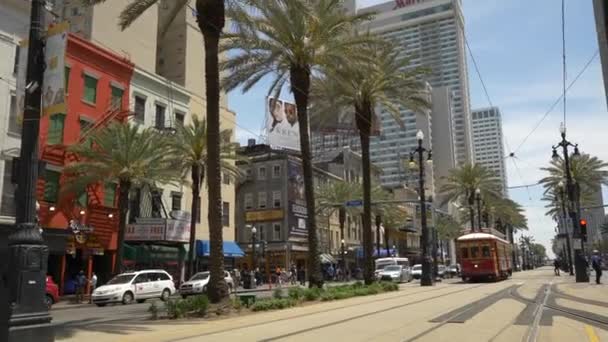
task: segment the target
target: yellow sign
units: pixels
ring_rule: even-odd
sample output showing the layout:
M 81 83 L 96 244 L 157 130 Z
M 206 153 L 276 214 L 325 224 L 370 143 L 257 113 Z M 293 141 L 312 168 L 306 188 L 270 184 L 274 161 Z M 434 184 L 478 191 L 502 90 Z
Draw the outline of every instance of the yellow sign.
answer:
M 267 221 L 278 220 L 283 218 L 283 210 L 279 209 L 275 209 L 276 210 L 253 211 L 246 212 L 245 219 L 246 222 L 261 221 Z

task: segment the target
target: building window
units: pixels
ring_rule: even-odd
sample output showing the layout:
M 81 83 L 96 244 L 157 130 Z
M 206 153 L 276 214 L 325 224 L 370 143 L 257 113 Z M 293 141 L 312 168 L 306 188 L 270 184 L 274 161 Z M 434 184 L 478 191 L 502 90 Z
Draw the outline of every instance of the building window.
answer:
M 273 178 L 280 178 L 281 174 L 281 165 L 274 165 L 273 168 Z
M 135 100 L 134 113 L 135 113 L 134 118 L 135 120 L 140 122 L 144 122 L 145 118 L 145 114 L 146 100 L 145 98 L 137 96 L 135 96 Z
M 244 202 L 245 208 L 246 210 L 250 210 L 253 209 L 253 194 L 249 193 L 247 193 L 246 195 L 245 193 Z
M 88 75 L 84 75 L 84 84 L 83 101 L 90 104 L 94 104 L 96 103 L 96 99 L 97 85 L 98 81 L 97 79 L 93 77 Z
M 15 216 L 15 186 L 12 182 L 12 175 L 13 161 L 9 159 L 4 161 L 3 187 L 2 188 L 2 201 L 0 205 L 0 215 L 5 216 Z
M 261 180 L 265 180 L 266 178 L 266 167 L 262 167 L 264 166 L 258 168 L 258 179 Z
M 171 210 L 174 211 L 180 211 L 181 209 L 182 193 L 172 192 L 171 197 Z
M 92 128 L 93 124 L 91 121 L 84 119 L 81 118 L 79 121 L 80 127 L 80 138 L 86 137 L 85 136 L 85 134 Z M 91 142 L 90 140 L 89 143 Z
M 117 186 L 115 183 L 105 183 L 104 186 L 104 206 L 109 207 L 115 207 L 116 190 Z
M 51 203 L 56 203 L 58 199 L 59 191 L 60 173 L 55 171 L 50 170 L 46 170 L 45 176 L 44 195 L 44 201 Z
M 231 175 L 227 172 L 223 172 L 223 177 L 222 175 L 223 183 L 223 184 L 228 185 L 230 184 L 230 179 Z
M 61 144 L 63 141 L 65 114 L 59 113 L 53 114 L 50 118 L 50 120 L 47 139 L 47 143 L 51 145 L 57 144 Z
M 228 202 L 223 202 L 222 209 L 222 223 L 224 227 L 226 227 L 230 225 L 230 203 Z
M 281 206 L 281 191 L 273 191 L 272 195 L 273 203 L 273 207 L 276 208 L 280 208 Z
M 140 188 L 136 188 L 132 191 L 134 192 L 132 196 L 130 196 L 129 213 L 129 223 L 134 223 L 136 219 L 136 218 L 140 217 L 141 205 L 141 190 Z
M 122 108 L 122 102 L 124 90 L 117 87 L 111 86 L 111 105 L 113 109 L 118 109 Z
M 245 173 L 246 173 L 246 179 L 251 180 L 252 178 L 252 170 L 248 168 Z
M 164 128 L 165 122 L 165 107 L 161 105 L 157 104 L 156 105 L 155 124 L 156 128 L 160 129 Z
M 69 89 L 68 87 L 69 85 L 70 69 L 71 71 L 70 67 L 66 66 L 64 70 L 65 74 L 64 75 L 65 84 L 64 82 L 65 94 L 68 95 L 69 93 Z
M 85 188 L 78 198 L 78 200 L 77 201 L 80 207 L 86 208 L 88 204 L 88 196 L 86 188 Z
M 21 134 L 21 131 L 19 125 L 17 121 L 17 109 L 16 96 L 13 94 L 11 94 L 10 99 L 9 117 L 9 121 L 8 132 L 16 134 Z
M 273 226 L 273 240 L 277 241 L 280 240 L 281 240 L 281 223 L 274 223 Z
M 258 208 L 261 209 L 265 209 L 267 206 L 267 193 L 265 192 L 259 192 L 258 195 Z
M 175 112 L 175 121 L 177 125 L 184 126 L 185 122 L 185 114 L 180 112 Z
M 16 45 L 14 61 L 13 73 L 16 74 L 18 73 L 19 68 L 19 64 L 21 48 L 20 45 Z
M 162 217 L 161 212 L 162 203 L 162 198 L 163 190 L 161 189 L 155 189 L 151 191 L 151 216 L 157 218 L 158 218 Z

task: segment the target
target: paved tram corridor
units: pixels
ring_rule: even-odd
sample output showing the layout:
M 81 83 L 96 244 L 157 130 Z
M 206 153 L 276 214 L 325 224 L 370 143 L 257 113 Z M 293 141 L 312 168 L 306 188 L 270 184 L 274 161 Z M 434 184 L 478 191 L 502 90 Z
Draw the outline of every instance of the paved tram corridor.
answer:
M 130 327 L 125 331 L 83 328 L 74 330 L 66 339 L 93 339 L 97 342 L 108 341 L 314 341 L 342 340 L 355 341 L 590 341 L 608 341 L 608 288 L 604 285 L 576 284 L 571 276 L 555 277 L 551 268 L 542 268 L 537 270 L 516 273 L 512 279 L 496 283 L 466 284 L 454 281 L 439 283 L 434 287 L 421 287 L 414 283 L 402 285 L 400 292 L 311 305 L 285 310 L 211 321 L 153 322 L 140 320 L 99 323 Z

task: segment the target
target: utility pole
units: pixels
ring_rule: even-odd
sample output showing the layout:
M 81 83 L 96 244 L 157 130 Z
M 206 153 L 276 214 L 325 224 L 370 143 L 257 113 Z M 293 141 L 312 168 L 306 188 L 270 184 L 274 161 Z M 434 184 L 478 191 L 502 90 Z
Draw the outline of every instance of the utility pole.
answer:
M 40 229 L 36 221 L 36 191 L 39 169 L 38 152 L 44 65 L 43 20 L 44 0 L 31 0 L 31 11 L 26 82 L 24 115 L 18 172 L 18 181 L 16 193 L 16 228 L 8 239 L 9 249 L 8 268 L 9 306 L 1 309 L 10 311 L 8 341 L 34 341 L 39 342 L 54 341 L 54 332 L 50 324 L 51 318 L 44 302 L 48 256 L 49 252 L 42 237 Z

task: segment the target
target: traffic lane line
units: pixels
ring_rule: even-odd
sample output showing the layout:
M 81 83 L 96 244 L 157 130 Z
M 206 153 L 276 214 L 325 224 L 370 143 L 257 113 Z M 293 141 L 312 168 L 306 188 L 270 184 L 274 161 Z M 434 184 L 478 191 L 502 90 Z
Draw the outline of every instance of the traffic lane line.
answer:
M 589 342 L 599 342 L 599 339 L 592 326 L 585 324 L 585 330 L 587 334 Z

